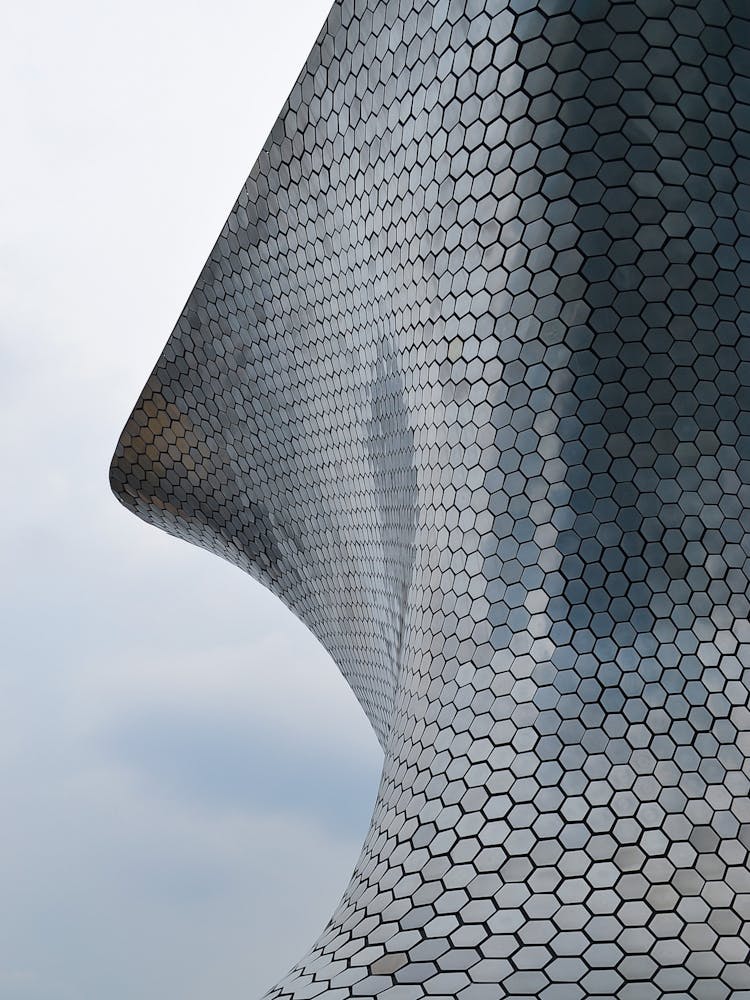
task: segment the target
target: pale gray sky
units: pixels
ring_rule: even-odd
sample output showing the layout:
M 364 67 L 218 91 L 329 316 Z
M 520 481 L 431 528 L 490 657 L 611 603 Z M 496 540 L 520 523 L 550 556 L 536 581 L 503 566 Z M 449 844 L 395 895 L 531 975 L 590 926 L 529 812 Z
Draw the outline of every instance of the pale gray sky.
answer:
M 0 675 L 0 1000 L 253 1000 L 303 954 L 333 910 L 358 854 L 376 791 L 381 756 L 363 715 L 327 655 L 281 605 L 250 579 L 205 553 L 162 535 L 126 513 L 108 492 L 107 468 L 117 437 L 326 14 L 330 0 L 215 0 L 212 4 L 173 0 L 28 0 L 7 7 L 0 36 L 0 132 L 3 149 L 0 202 L 0 401 L 4 430 L 0 454 L 0 557 L 2 564 Z

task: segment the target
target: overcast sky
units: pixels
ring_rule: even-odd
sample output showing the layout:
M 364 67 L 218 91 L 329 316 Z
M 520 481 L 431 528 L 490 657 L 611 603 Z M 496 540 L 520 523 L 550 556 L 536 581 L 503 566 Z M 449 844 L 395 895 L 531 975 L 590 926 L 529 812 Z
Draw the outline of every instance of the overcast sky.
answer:
M 129 0 L 26 0 L 7 6 L 0 35 L 0 133 L 3 147 L 0 198 L 0 405 L 2 411 L 0 557 L 3 565 L 0 652 L 0 996 L 4 1000 L 253 1000 L 286 971 L 315 939 L 346 885 L 368 824 L 381 764 L 375 739 L 338 671 L 305 629 L 273 598 L 235 568 L 144 525 L 120 507 L 108 491 L 107 468 L 117 437 L 328 10 L 330 0 Z

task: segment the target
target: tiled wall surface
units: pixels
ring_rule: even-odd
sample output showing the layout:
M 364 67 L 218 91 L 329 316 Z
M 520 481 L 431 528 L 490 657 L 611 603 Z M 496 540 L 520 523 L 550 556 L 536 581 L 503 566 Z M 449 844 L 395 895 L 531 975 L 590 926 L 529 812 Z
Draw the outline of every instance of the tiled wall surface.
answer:
M 310 951 L 268 997 L 301 1000 L 455 998 L 462 1000 L 750 1000 L 750 622 L 750 4 L 740 0 L 348 0 L 336 3 L 121 437 L 111 471 L 114 492 L 137 515 L 236 563 L 271 588 L 320 637 L 358 697 L 384 746 L 385 766 L 370 831 L 344 899 Z M 235 102 L 241 128 L 247 95 L 221 92 L 216 99 Z

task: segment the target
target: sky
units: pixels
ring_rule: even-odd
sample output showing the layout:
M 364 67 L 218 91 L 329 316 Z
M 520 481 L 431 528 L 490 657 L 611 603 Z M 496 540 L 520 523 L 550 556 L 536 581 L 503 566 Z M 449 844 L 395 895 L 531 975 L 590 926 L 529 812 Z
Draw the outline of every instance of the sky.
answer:
M 233 566 L 145 525 L 124 510 L 108 491 L 107 470 L 117 438 L 327 13 L 330 0 L 215 0 L 210 4 L 189 0 L 29 0 L 7 6 L 0 35 L 0 133 L 3 147 L 0 195 L 0 558 L 0 1000 L 207 1000 L 260 997 L 310 946 L 344 891 L 368 825 L 381 767 L 381 753 L 364 715 L 327 654 L 278 601 Z

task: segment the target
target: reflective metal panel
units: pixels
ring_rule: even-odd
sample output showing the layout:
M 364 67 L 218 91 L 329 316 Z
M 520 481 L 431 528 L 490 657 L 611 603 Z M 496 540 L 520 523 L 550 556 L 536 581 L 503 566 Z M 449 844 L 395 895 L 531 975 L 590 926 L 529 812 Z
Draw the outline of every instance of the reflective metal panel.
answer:
M 123 432 L 110 472 L 115 493 L 138 516 L 231 560 L 265 583 L 312 629 L 334 658 L 366 711 L 386 753 L 371 830 L 343 901 L 310 951 L 269 998 L 349 997 L 580 1000 L 750 1000 L 750 706 L 750 292 L 750 9 L 743 0 L 348 0 L 336 3 Z

